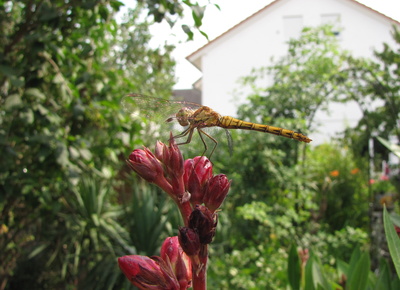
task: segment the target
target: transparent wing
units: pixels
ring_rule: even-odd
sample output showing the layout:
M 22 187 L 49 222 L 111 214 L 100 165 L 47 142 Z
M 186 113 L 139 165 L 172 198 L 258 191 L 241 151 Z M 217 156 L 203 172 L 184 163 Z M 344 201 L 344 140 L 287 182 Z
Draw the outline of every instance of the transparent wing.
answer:
M 158 122 L 164 121 L 171 117 L 174 118 L 176 114 L 182 107 L 186 107 L 192 109 L 197 109 L 201 107 L 201 105 L 193 103 L 180 101 L 171 101 L 159 98 L 146 96 L 138 94 L 130 94 L 122 98 L 121 104 L 125 112 L 133 117 L 138 117 L 140 116 L 145 117 L 153 121 Z
M 229 130 L 225 129 L 224 131 L 226 132 L 227 144 L 229 149 L 229 153 L 231 157 L 233 154 L 233 140 Z

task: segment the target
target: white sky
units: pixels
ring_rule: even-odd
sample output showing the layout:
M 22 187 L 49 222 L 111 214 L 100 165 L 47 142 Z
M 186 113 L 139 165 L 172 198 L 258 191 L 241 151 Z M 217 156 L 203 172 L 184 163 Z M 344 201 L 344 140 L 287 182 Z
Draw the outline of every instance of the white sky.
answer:
M 183 23 L 192 23 L 191 15 L 189 11 L 184 19 L 179 22 L 172 30 L 167 23 L 156 24 L 151 27 L 150 31 L 155 36 L 151 44 L 157 46 L 165 42 L 177 45 L 173 56 L 177 62 L 176 72 L 177 82 L 174 89 L 190 89 L 195 81 L 201 77 L 201 73 L 185 59 L 190 54 L 207 43 L 206 39 L 196 32 L 194 41 L 186 42 L 186 36 L 182 31 L 180 25 Z M 221 10 L 211 5 L 207 7 L 203 21 L 202 30 L 208 34 L 210 41 L 223 33 L 227 30 L 267 5 L 274 1 L 268 0 L 248 0 L 244 2 L 243 0 L 211 0 L 220 6 Z M 400 0 L 359 0 L 357 1 L 400 22 Z M 198 0 L 200 4 L 209 2 Z

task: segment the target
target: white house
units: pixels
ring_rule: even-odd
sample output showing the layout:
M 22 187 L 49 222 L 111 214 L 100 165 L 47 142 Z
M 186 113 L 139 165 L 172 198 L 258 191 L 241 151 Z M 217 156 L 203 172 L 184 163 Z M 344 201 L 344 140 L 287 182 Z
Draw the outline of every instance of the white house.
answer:
M 304 26 L 317 26 L 329 22 L 333 22 L 343 28 L 339 38 L 341 46 L 345 49 L 351 51 L 354 56 L 373 57 L 373 50 L 381 50 L 384 42 L 393 46 L 394 42 L 390 33 L 394 24 L 400 27 L 400 23 L 354 0 L 276 0 L 262 9 L 241 22 L 187 57 L 190 62 L 202 72 L 202 77 L 194 86 L 202 92 L 202 104 L 209 106 L 221 114 L 235 116 L 238 105 L 244 103 L 247 95 L 243 94 L 242 98 L 238 100 L 233 100 L 232 92 L 240 87 L 237 82 L 241 77 L 248 75 L 253 68 L 270 65 L 271 56 L 276 59 L 287 53 L 287 39 L 298 36 Z M 319 131 L 312 134 L 313 144 L 320 144 L 341 131 L 347 126 L 355 125 L 361 116 L 361 112 L 355 104 L 351 105 L 332 104 L 330 116 L 322 113 L 317 114 L 316 121 L 323 123 Z

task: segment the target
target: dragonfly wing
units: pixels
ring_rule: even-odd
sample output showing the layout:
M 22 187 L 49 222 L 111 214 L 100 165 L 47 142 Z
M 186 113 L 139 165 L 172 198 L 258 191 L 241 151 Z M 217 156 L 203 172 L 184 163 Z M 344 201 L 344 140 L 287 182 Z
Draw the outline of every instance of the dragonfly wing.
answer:
M 224 129 L 226 134 L 227 141 L 230 155 L 231 157 L 233 154 L 233 141 L 230 131 L 226 129 Z
M 160 115 L 165 120 L 171 117 L 175 117 L 175 115 L 181 108 L 185 107 L 196 110 L 202 106 L 194 103 L 179 101 L 172 101 L 159 98 L 151 97 L 138 94 L 130 94 L 122 98 L 121 104 L 125 112 L 131 115 L 135 116 L 139 114 L 148 118 L 149 119 L 159 119 Z

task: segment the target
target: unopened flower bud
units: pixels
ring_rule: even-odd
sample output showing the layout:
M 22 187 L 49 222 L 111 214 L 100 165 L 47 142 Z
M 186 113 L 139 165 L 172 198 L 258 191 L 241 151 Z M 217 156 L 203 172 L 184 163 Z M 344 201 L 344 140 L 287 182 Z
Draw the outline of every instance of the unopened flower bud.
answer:
M 161 248 L 161 257 L 164 261 L 168 261 L 171 265 L 173 271 L 180 285 L 181 289 L 186 289 L 191 286 L 192 276 L 192 271 L 191 262 L 188 256 L 184 252 L 179 243 L 178 236 L 168 237 L 164 242 Z
M 146 148 L 144 149 L 136 149 L 131 153 L 127 162 L 130 167 L 140 176 L 147 181 L 155 184 L 165 191 L 170 194 L 173 192 L 171 184 L 166 180 L 162 166 L 159 160 L 155 157 L 151 151 Z
M 171 133 L 170 145 L 169 143 L 169 148 L 168 148 L 170 153 L 169 168 L 171 168 L 172 173 L 176 176 L 182 176 L 184 172 L 184 161 L 183 156 L 176 143 L 174 138 L 173 138 Z
M 158 159 L 154 156 L 152 152 L 146 148 L 144 149 L 136 149 L 129 155 L 128 165 L 144 179 L 150 182 L 154 182 L 159 176 L 163 174 L 163 170 L 161 165 Z
M 186 160 L 184 166 L 185 170 L 184 175 L 184 181 L 186 190 L 191 194 L 191 201 L 192 205 L 202 204 L 205 191 L 205 187 L 208 181 L 212 176 L 212 165 L 210 161 L 204 156 L 199 157 L 199 156 L 192 159 Z
M 207 208 L 213 212 L 220 207 L 222 203 L 227 195 L 230 188 L 230 182 L 227 177 L 223 174 L 218 174 L 220 175 L 213 176 L 209 181 L 206 188 L 204 196 L 203 201 Z
M 146 256 L 132 255 L 128 256 L 125 256 L 118 258 L 118 263 L 121 270 L 130 281 L 132 284 L 141 289 L 180 289 L 178 282 L 170 267 L 159 257 L 150 258 Z
M 215 234 L 217 223 L 217 217 L 216 213 L 212 213 L 207 207 L 201 205 L 197 205 L 191 214 L 189 218 L 189 228 L 193 229 L 198 233 L 199 239 L 201 244 L 210 244 Z
M 179 229 L 179 234 L 178 236 L 180 244 L 183 250 L 188 256 L 192 256 L 198 254 L 200 250 L 200 242 L 199 237 L 196 231 L 190 228 L 186 227 L 182 227 L 180 228 Z

